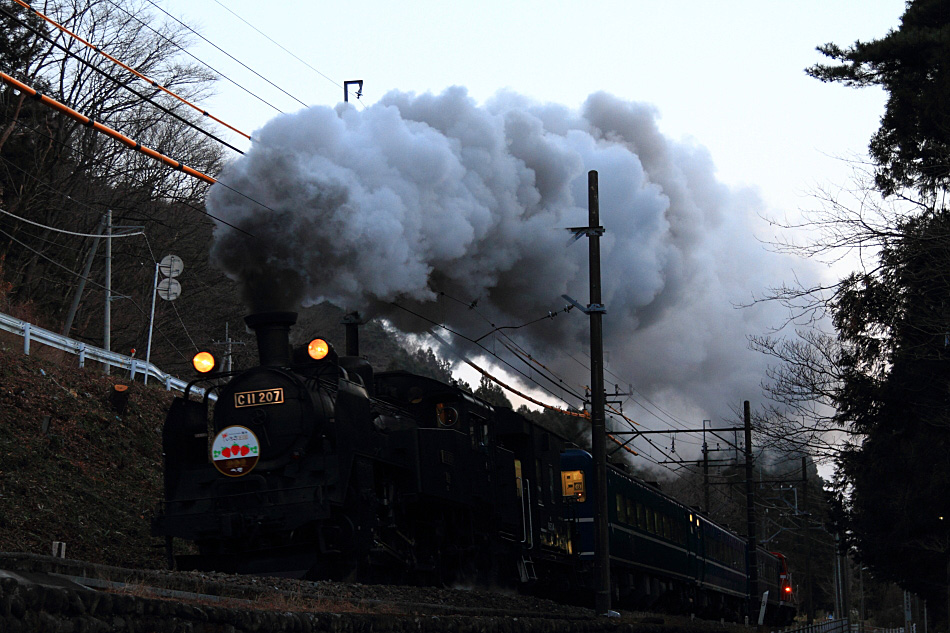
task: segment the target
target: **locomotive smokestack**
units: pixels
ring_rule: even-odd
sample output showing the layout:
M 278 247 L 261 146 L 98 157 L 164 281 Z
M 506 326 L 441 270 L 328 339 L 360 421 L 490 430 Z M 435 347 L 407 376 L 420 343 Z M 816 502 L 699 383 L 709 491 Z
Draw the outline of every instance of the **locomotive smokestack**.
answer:
M 361 323 L 359 313 L 354 311 L 345 315 L 342 320 L 345 327 L 345 352 L 347 356 L 359 357 L 359 326 Z
M 291 361 L 291 350 L 289 340 L 289 328 L 297 322 L 297 312 L 264 312 L 249 315 L 245 317 L 245 324 L 255 331 L 258 343 L 260 364 L 264 366 L 274 366 L 289 365 Z

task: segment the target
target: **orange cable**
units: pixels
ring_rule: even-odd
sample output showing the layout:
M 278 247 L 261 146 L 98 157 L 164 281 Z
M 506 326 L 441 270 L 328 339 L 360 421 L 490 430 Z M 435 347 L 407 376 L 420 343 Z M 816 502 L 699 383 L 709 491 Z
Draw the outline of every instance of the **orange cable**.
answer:
M 30 95 L 50 107 L 63 113 L 85 125 L 118 140 L 129 147 L 165 164 L 210 184 L 217 183 L 216 179 L 145 146 L 107 126 L 103 125 L 63 104 L 51 98 L 41 94 L 36 90 L 0 71 L 0 80 Z
M 35 9 L 23 0 L 13 0 L 18 4 L 34 13 L 39 17 L 80 42 L 136 76 L 204 115 L 250 140 L 251 136 L 209 113 L 132 68 L 105 52 L 101 49 Z
M 612 434 L 608 433 L 607 436 L 610 439 L 615 443 L 621 448 L 632 454 L 632 455 L 639 456 L 638 452 L 631 449 L 623 443 Z

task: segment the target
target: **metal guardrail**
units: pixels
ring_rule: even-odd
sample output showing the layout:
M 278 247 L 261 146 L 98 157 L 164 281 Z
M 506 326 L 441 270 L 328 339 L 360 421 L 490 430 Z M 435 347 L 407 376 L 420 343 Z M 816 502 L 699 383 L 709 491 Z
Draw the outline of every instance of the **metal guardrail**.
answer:
M 164 372 L 156 366 L 143 360 L 99 348 L 50 331 L 0 312 L 0 329 L 23 337 L 23 353 L 29 356 L 31 344 L 34 342 L 77 355 L 80 368 L 88 361 L 99 362 L 127 372 L 130 380 L 134 380 L 137 375 L 141 374 L 146 382 L 150 376 L 165 386 L 166 390 L 184 391 L 188 382 Z M 204 395 L 204 390 L 193 387 L 192 391 L 199 395 Z M 215 399 L 214 393 L 210 395 L 211 399 Z
M 903 626 L 899 629 L 877 629 L 873 627 L 864 626 L 864 622 L 852 622 L 847 619 L 834 619 L 817 621 L 810 625 L 783 629 L 781 633 L 903 633 Z M 913 632 L 916 633 L 916 626 Z

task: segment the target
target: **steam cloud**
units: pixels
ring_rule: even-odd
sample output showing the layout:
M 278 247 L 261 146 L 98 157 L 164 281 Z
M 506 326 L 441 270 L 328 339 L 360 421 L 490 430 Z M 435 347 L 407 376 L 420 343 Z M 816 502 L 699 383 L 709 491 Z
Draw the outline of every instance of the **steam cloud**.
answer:
M 762 203 L 751 190 L 732 190 L 716 180 L 713 162 L 704 147 L 668 139 L 658 131 L 654 108 L 601 93 L 591 95 L 579 112 L 503 92 L 481 107 L 460 87 L 439 95 L 391 93 L 365 111 L 343 104 L 334 109 L 318 107 L 275 118 L 258 132 L 251 149 L 230 167 L 208 196 L 209 211 L 253 234 L 254 238 L 220 225 L 211 256 L 231 276 L 243 282 L 251 310 L 292 309 L 326 300 L 369 316 L 384 316 L 405 331 L 425 331 L 429 324 L 391 306 L 393 301 L 477 337 L 489 331 L 492 325 L 521 325 L 564 307 L 563 293 L 588 303 L 587 239 L 568 247 L 566 227 L 587 225 L 587 170 L 599 171 L 601 223 L 607 230 L 601 241 L 605 339 L 611 369 L 625 392 L 627 382 L 695 421 L 726 413 L 730 405 L 757 398 L 765 360 L 748 350 L 746 337 L 776 323 L 763 307 L 735 309 L 777 278 L 769 273 L 782 263 L 751 235 Z M 563 350 L 582 360 L 587 349 L 589 320 L 577 311 L 508 332 L 564 376 L 588 385 L 589 374 Z M 446 297 L 478 302 L 476 311 Z

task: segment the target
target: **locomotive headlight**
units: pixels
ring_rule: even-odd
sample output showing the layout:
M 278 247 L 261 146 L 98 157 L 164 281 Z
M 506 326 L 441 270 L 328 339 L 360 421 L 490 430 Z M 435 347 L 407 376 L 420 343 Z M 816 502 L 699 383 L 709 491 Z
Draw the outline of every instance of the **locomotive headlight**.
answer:
M 192 362 L 195 369 L 200 373 L 208 373 L 215 369 L 217 364 L 216 360 L 213 354 L 203 350 L 194 356 Z
M 307 348 L 308 355 L 315 360 L 322 360 L 328 355 L 330 348 L 328 343 L 324 340 L 319 338 L 310 341 Z

